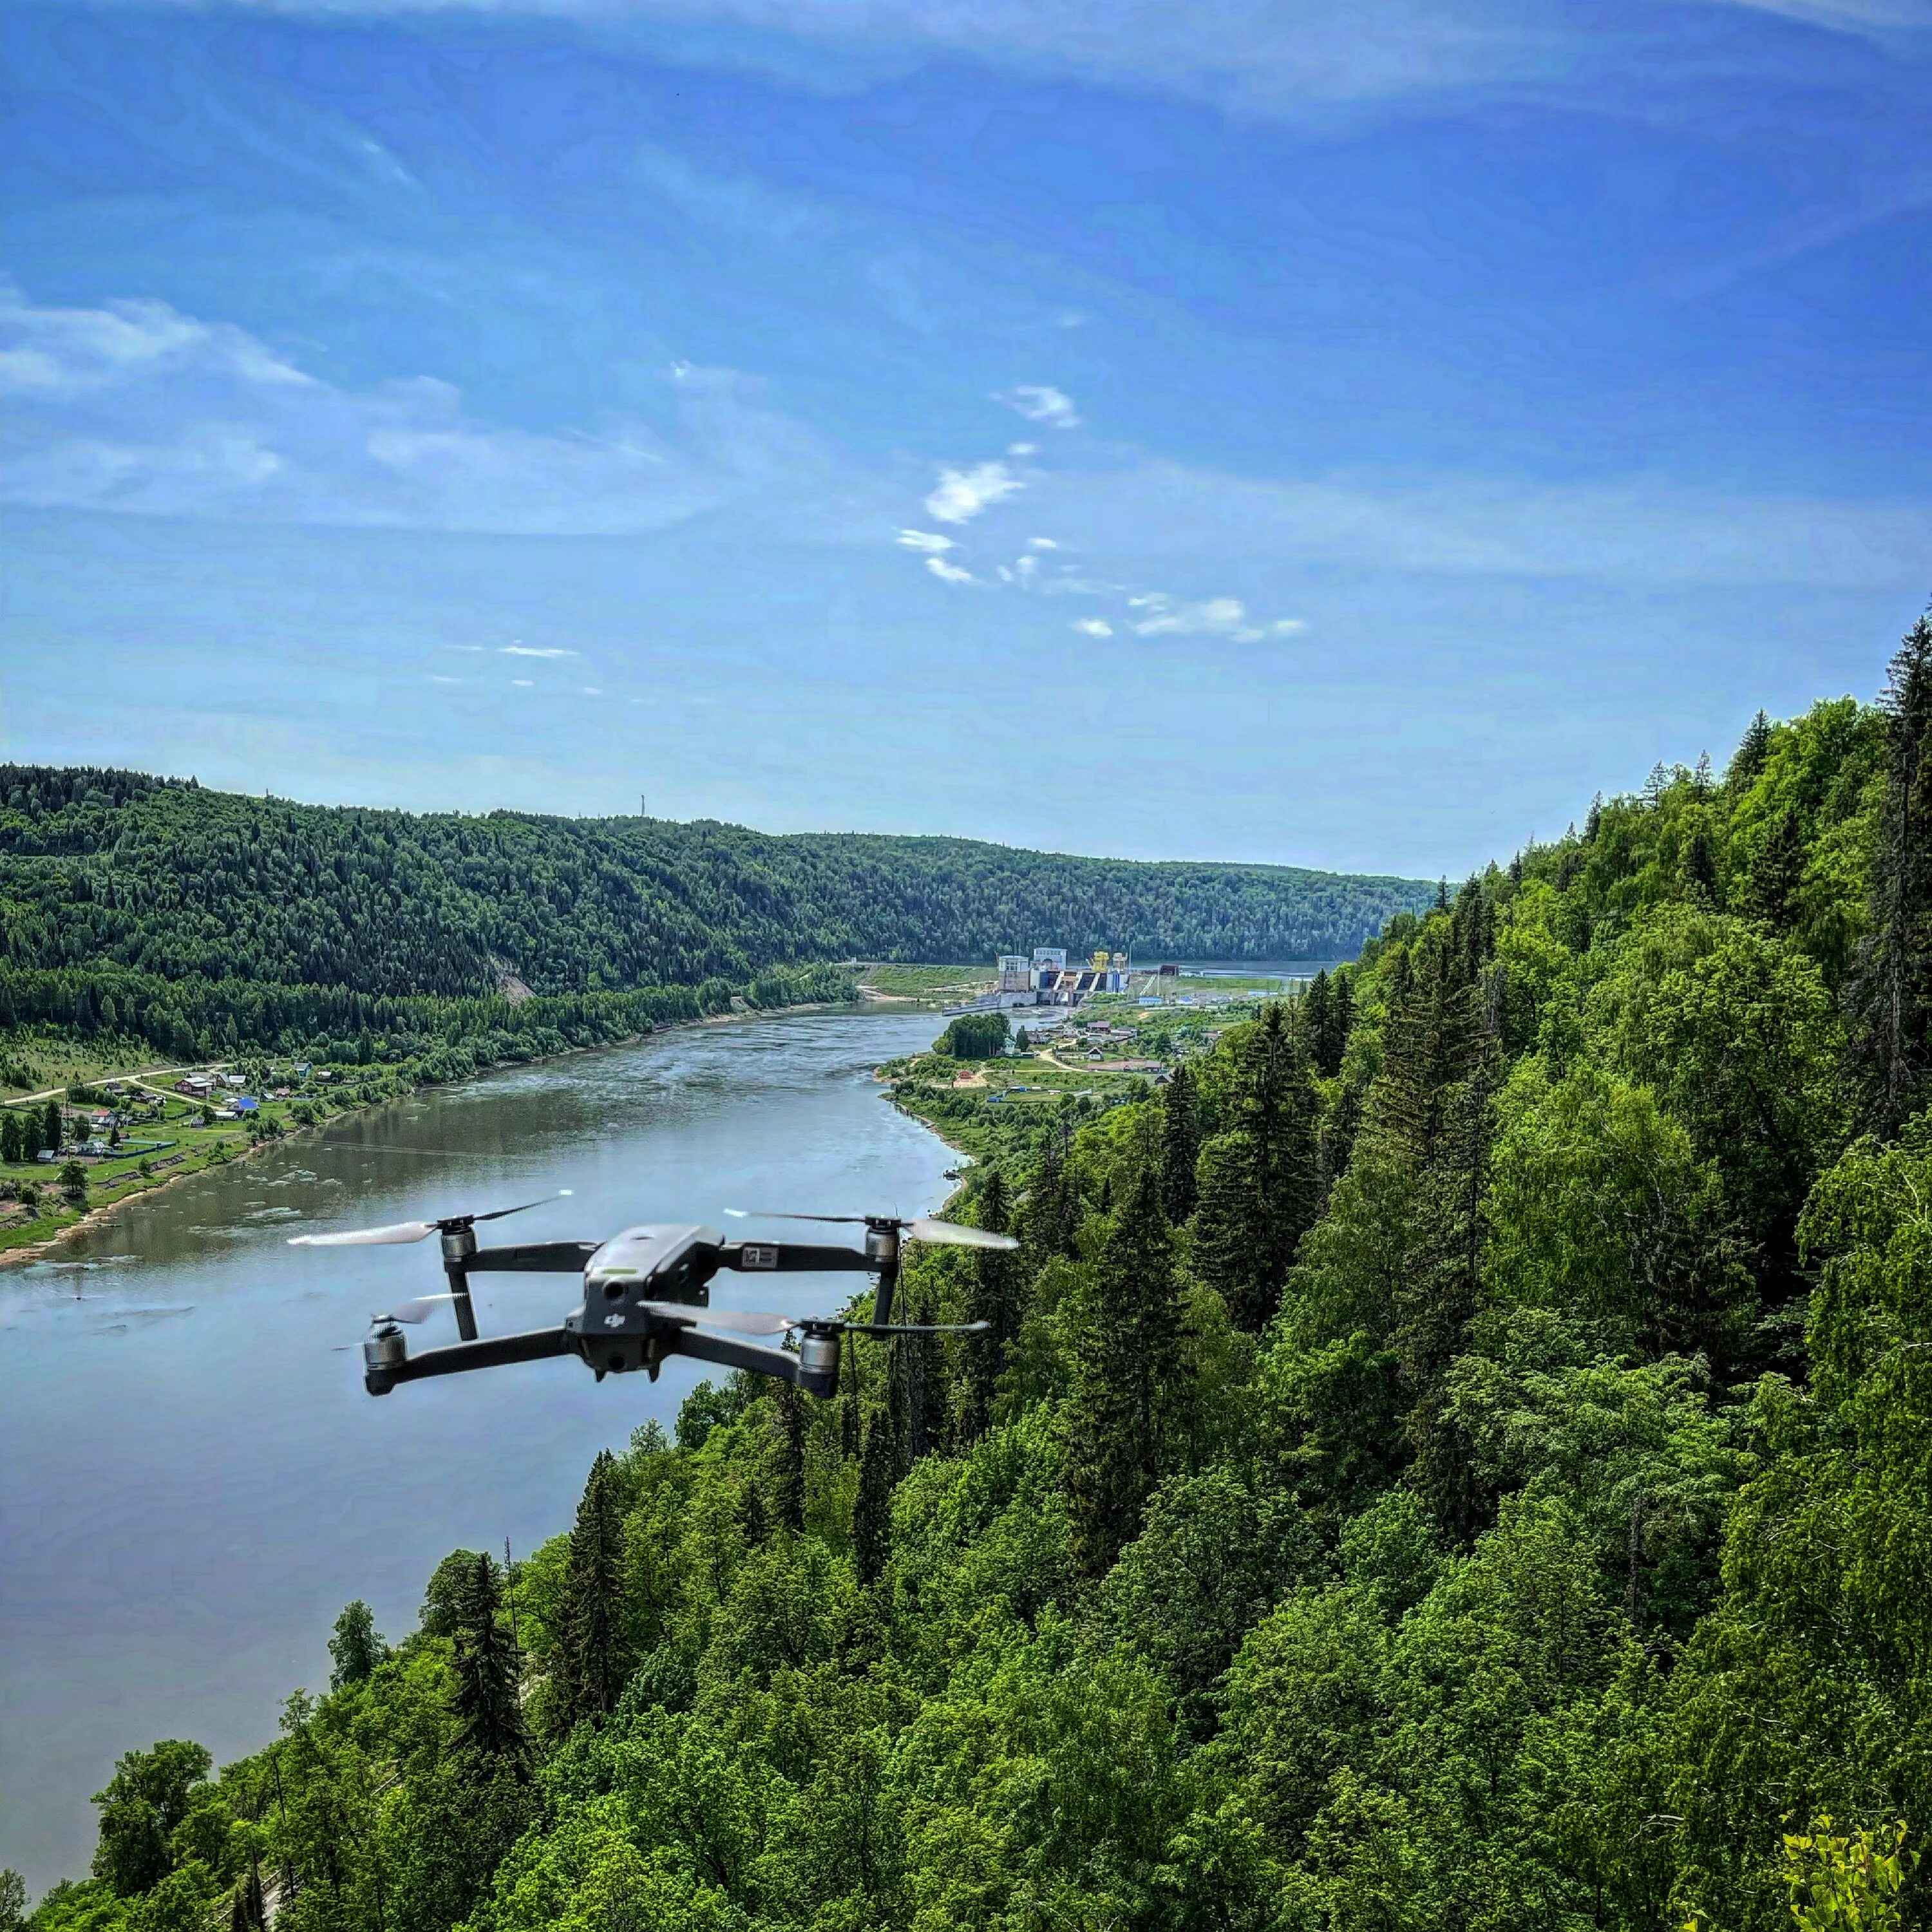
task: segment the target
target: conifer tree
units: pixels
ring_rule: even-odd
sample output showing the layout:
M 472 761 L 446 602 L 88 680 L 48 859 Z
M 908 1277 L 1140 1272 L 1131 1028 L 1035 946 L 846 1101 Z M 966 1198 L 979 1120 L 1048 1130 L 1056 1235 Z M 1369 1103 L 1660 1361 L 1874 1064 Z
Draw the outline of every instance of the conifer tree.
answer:
M 1770 722 L 1766 712 L 1760 708 L 1749 724 L 1726 772 L 1726 785 L 1737 792 L 1747 789 L 1762 771 L 1768 754 L 1772 734 Z
M 853 1528 L 854 1562 L 860 1582 L 869 1587 L 883 1572 L 890 1551 L 891 1532 L 890 1502 L 897 1455 L 890 1418 L 876 1411 L 866 1420 Z
M 1020 1218 L 1022 1234 L 1031 1252 L 1030 1261 L 1035 1268 L 1053 1257 L 1077 1258 L 1077 1234 L 1082 1219 L 1079 1204 L 1066 1173 L 1064 1148 L 1057 1135 L 1051 1138 L 1034 1171 Z
M 779 1522 L 792 1533 L 802 1533 L 805 1526 L 805 1460 L 806 1431 L 802 1396 L 794 1384 L 782 1380 L 776 1384 L 776 1399 L 778 1427 L 774 1484 Z
M 1863 943 L 1845 997 L 1854 1022 L 1850 1058 L 1868 1125 L 1882 1137 L 1891 1138 L 1923 1100 L 1932 1072 L 1932 613 L 1919 618 L 1893 658 L 1882 706 L 1886 716 L 1888 761 L 1886 788 L 1871 879 L 1869 935 Z
M 1192 1259 L 1196 1273 L 1220 1294 L 1236 1326 L 1256 1331 L 1265 1319 L 1263 1251 L 1258 1226 L 1263 1214 L 1258 1178 L 1259 1164 L 1251 1137 L 1245 1130 L 1236 1130 L 1212 1138 L 1203 1146 L 1196 1166 L 1196 1206 L 1192 1222 Z
M 496 1564 L 486 1552 L 476 1555 L 459 1607 L 459 1619 L 452 1645 L 455 1684 L 452 1700 L 459 1752 L 476 1774 L 486 1780 L 505 1772 L 521 1779 L 530 1775 L 529 1742 L 522 1719 L 520 1696 L 520 1658 L 501 1618 L 504 1600 Z
M 1492 1500 L 1476 1474 L 1471 1443 L 1444 1408 L 1444 1377 L 1460 1352 L 1479 1303 L 1493 1130 L 1492 1104 L 1504 1072 L 1501 1021 L 1506 998 L 1506 979 L 1499 965 L 1486 982 L 1482 1024 L 1469 1076 L 1444 1090 L 1444 1127 L 1424 1177 L 1418 1223 L 1421 1232 L 1396 1297 L 1396 1323 L 1392 1340 L 1402 1379 L 1414 1401 L 1405 1430 L 1416 1458 L 1408 1478 L 1450 1533 L 1467 1540 L 1484 1524 Z
M 1742 908 L 1747 916 L 1762 921 L 1778 932 L 1788 932 L 1796 922 L 1806 857 L 1801 826 L 1795 812 L 1786 812 L 1752 863 L 1744 886 Z
M 1078 1342 L 1075 1390 L 1067 1413 L 1066 1479 L 1075 1528 L 1076 1553 L 1084 1575 L 1097 1580 L 1138 1531 L 1142 1509 L 1161 1472 L 1162 1443 L 1183 1370 L 1178 1354 L 1183 1325 L 1172 1264 L 1171 1236 L 1160 1203 L 1158 1177 L 1144 1167 L 1108 1231 Z
M 598 1722 L 614 1708 L 628 1673 L 631 1660 L 624 1616 L 622 1513 L 615 1460 L 606 1450 L 594 1461 L 569 1538 L 561 1604 L 560 1657 L 560 1714 L 566 1727 L 580 1721 Z
M 358 1599 L 346 1606 L 338 1618 L 328 1646 L 332 1661 L 331 1688 L 334 1690 L 367 1679 L 388 1654 L 388 1647 L 376 1630 L 373 1614 L 367 1604 Z
M 1160 1148 L 1161 1186 L 1164 1209 L 1171 1223 L 1178 1226 L 1193 1212 L 1196 1199 L 1196 1171 L 1202 1140 L 1198 1082 L 1185 1061 L 1175 1065 L 1162 1094 Z
M 1686 896 L 1694 903 L 1714 909 L 1721 904 L 1721 894 L 1717 869 L 1715 850 L 1704 813 L 1697 813 L 1682 860 L 1682 874 Z
M 971 1252 L 968 1319 L 989 1324 L 986 1332 L 967 1336 L 964 1352 L 966 1369 L 962 1406 L 962 1433 L 966 1440 L 974 1439 L 985 1430 L 998 1380 L 1020 1325 L 1022 1292 L 1018 1258 L 1011 1250 L 976 1250 Z M 998 1168 L 991 1172 L 977 1200 L 978 1226 L 993 1233 L 1009 1233 L 1012 1216 L 1010 1196 Z

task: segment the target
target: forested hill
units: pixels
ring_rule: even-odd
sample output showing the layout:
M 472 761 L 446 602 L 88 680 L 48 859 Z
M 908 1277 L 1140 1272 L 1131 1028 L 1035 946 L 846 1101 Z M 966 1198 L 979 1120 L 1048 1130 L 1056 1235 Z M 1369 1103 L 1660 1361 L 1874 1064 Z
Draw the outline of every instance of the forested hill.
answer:
M 501 812 L 476 817 L 307 806 L 112 770 L 0 766 L 0 862 L 6 960 L 17 968 L 50 969 L 113 964 L 166 978 L 245 979 L 391 996 L 489 994 L 508 970 L 542 994 L 742 980 L 770 965 L 850 958 L 967 962 L 1043 944 L 1194 958 L 1350 957 L 1393 914 L 1426 904 L 1430 889 L 1416 881 L 1257 866 L 1133 862 L 1044 854 L 955 838 L 830 834 L 770 836 L 716 822 L 565 819 Z
M 1388 929 L 1352 966 L 1190 1053 L 1157 1095 L 992 1099 L 926 1078 L 977 1153 L 957 1214 L 1020 1237 L 1018 1251 L 919 1247 L 898 1304 L 914 1322 L 983 1323 L 974 1334 L 850 1338 L 856 1362 L 826 1401 L 749 1376 L 694 1390 L 670 1437 L 652 1424 L 591 1467 L 571 1527 L 515 1565 L 457 1550 L 430 1576 L 417 1626 L 386 1642 L 359 1601 L 340 1615 L 327 1692 L 290 1698 L 275 1740 L 228 1766 L 179 1738 L 129 1751 L 103 1790 L 94 1875 L 43 1900 L 32 1932 L 1761 1932 L 1932 1926 L 1932 621 L 1918 625 L 1876 709 L 1845 699 L 1748 732 L 1724 773 L 1678 767 Z

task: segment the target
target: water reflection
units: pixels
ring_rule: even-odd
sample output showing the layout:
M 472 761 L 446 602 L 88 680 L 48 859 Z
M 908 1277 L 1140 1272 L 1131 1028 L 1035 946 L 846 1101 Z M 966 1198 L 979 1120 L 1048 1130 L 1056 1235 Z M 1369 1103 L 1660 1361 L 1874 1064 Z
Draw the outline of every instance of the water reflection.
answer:
M 938 1027 L 929 1016 L 810 1016 L 686 1030 L 412 1097 L 177 1185 L 92 1232 L 70 1256 L 0 1276 L 0 1738 L 4 1754 L 0 1856 L 39 1886 L 83 1870 L 93 1841 L 88 1805 L 122 1748 L 183 1735 L 231 1756 L 269 1735 L 281 1696 L 326 1674 L 325 1638 L 342 1603 L 362 1595 L 392 1633 L 408 1628 L 428 1570 L 452 1546 L 524 1547 L 566 1526 L 590 1459 L 650 1416 L 668 1421 L 700 1371 L 674 1362 L 659 1382 L 594 1382 L 580 1363 L 560 1360 L 407 1387 L 378 1402 L 362 1393 L 356 1344 L 369 1314 L 441 1285 L 435 1246 L 314 1251 L 285 1245 L 291 1229 L 377 1223 L 514 1203 L 566 1186 L 574 1195 L 518 1219 L 530 1239 L 608 1232 L 632 1220 L 718 1220 L 727 1207 L 922 1212 L 944 1198 L 950 1151 L 887 1105 L 869 1075 L 878 1061 L 928 1043 Z M 479 1275 L 476 1299 L 484 1333 L 548 1324 L 572 1301 L 567 1278 Z M 784 1280 L 788 1311 L 831 1305 L 850 1281 Z M 775 1282 L 724 1278 L 717 1298 L 772 1305 Z

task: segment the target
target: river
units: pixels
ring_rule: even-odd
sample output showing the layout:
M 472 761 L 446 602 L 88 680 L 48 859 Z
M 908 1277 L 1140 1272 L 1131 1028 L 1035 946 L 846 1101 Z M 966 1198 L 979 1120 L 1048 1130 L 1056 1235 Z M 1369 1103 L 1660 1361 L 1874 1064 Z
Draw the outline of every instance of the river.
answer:
M 638 1220 L 719 1221 L 725 1208 L 929 1212 L 947 1193 L 950 1150 L 890 1106 L 870 1075 L 880 1060 L 928 1045 L 940 1024 L 928 1015 L 814 1014 L 688 1029 L 425 1092 L 174 1185 L 89 1230 L 64 1258 L 0 1274 L 0 1861 L 22 1871 L 34 1894 L 60 1876 L 84 1876 L 94 1834 L 89 1798 L 122 1750 L 172 1736 L 198 1739 L 222 1762 L 267 1741 L 288 1692 L 326 1683 L 326 1640 L 341 1605 L 360 1596 L 392 1636 L 411 1628 L 430 1569 L 453 1546 L 528 1549 L 568 1525 L 590 1460 L 650 1418 L 669 1424 L 701 1370 L 674 1360 L 655 1385 L 640 1377 L 595 1382 L 580 1362 L 564 1359 L 405 1387 L 377 1401 L 362 1392 L 358 1344 L 370 1314 L 442 1286 L 435 1244 L 329 1251 L 288 1247 L 289 1233 L 505 1205 L 563 1186 L 574 1194 L 506 1224 L 506 1238 L 597 1237 Z M 484 1334 L 547 1325 L 574 1302 L 568 1276 L 477 1276 L 478 1320 Z M 717 1301 L 802 1311 L 842 1302 L 850 1279 L 722 1276 Z M 453 1324 L 440 1312 L 413 1345 L 453 1339 Z

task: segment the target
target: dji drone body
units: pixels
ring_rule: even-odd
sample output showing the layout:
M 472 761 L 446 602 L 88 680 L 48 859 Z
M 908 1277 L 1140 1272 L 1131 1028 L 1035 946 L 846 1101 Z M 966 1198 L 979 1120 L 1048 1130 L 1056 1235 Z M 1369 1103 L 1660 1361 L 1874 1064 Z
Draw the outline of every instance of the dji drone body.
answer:
M 703 1224 L 639 1224 L 602 1242 L 569 1240 L 480 1246 L 476 1225 L 525 1210 L 518 1208 L 380 1228 L 296 1237 L 290 1244 L 319 1246 L 414 1243 L 438 1233 L 448 1290 L 379 1316 L 363 1346 L 365 1388 L 371 1395 L 385 1395 L 400 1382 L 559 1356 L 578 1356 L 601 1382 L 607 1374 L 644 1371 L 654 1380 L 666 1358 L 678 1354 L 777 1378 L 822 1398 L 837 1392 L 842 1335 L 971 1331 L 986 1324 L 894 1324 L 890 1320 L 904 1240 L 1004 1249 L 1018 1245 L 1009 1237 L 947 1222 L 888 1216 L 790 1216 L 772 1217 L 862 1225 L 863 1249 L 811 1243 L 735 1240 Z M 878 1276 L 872 1322 L 710 1307 L 710 1285 L 721 1270 L 744 1273 L 856 1272 Z M 478 1336 L 468 1278 L 478 1271 L 580 1274 L 583 1299 L 554 1328 L 495 1337 Z M 444 1300 L 453 1305 L 460 1340 L 411 1354 L 401 1324 L 422 1322 Z M 795 1334 L 796 1350 L 766 1347 L 739 1337 Z

